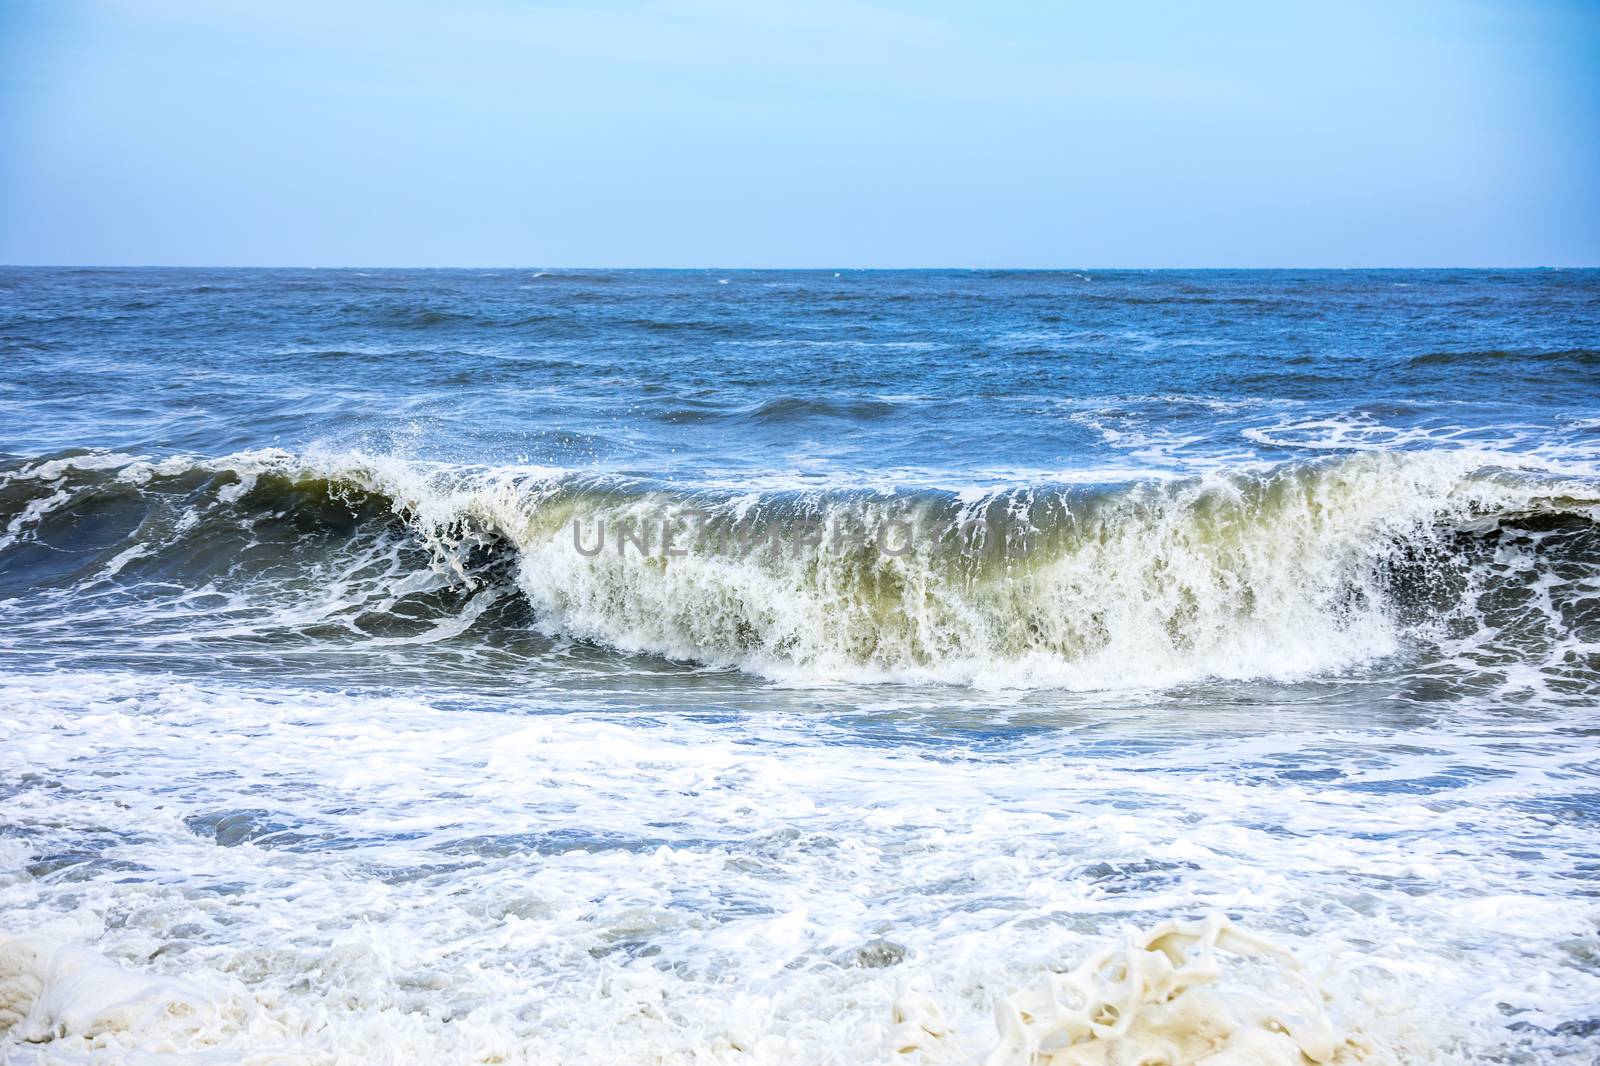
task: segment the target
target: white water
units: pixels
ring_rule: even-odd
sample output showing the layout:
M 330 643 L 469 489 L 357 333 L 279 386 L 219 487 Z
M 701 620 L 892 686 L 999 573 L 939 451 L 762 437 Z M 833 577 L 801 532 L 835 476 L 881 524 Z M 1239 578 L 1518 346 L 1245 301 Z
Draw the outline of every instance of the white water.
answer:
M 1255 468 L 1078 495 L 1064 511 L 1062 489 L 1010 485 L 957 487 L 943 496 L 898 499 L 891 493 L 843 485 L 736 493 L 645 488 L 616 476 L 574 479 L 549 468 L 468 469 L 349 454 L 302 457 L 266 451 L 202 462 L 178 458 L 155 464 L 120 457 L 119 478 L 134 485 L 200 467 L 227 475 L 208 507 L 227 510 L 265 476 L 326 479 L 338 487 L 381 494 L 432 553 L 434 573 L 385 574 L 379 598 L 445 581 L 471 584 L 463 563 L 466 549 L 494 541 L 518 553 L 518 584 L 543 632 L 629 651 L 740 669 L 787 682 L 900 681 L 1096 690 L 1181 684 L 1210 678 L 1296 680 L 1348 669 L 1403 652 L 1417 639 L 1440 640 L 1444 623 L 1473 617 L 1490 572 L 1463 573 L 1456 535 L 1495 529 L 1503 516 L 1555 511 L 1600 520 L 1593 465 L 1457 449 L 1359 454 L 1316 466 Z M 1032 552 L 979 561 L 932 541 L 931 528 L 997 516 L 1036 545 Z M 1389 581 L 1394 564 L 1432 567 L 1427 579 L 1443 588 L 1458 579 L 1464 598 L 1416 626 L 1399 619 Z M 830 530 L 857 528 L 897 541 L 888 524 L 904 520 L 923 530 L 915 551 L 902 557 L 854 540 L 807 544 L 792 533 L 805 521 Z M 697 515 L 778 535 L 776 551 L 685 545 Z M 281 622 L 294 630 L 359 607 L 362 594 L 330 578 L 339 595 L 319 604 L 297 597 Z M 17 519 L 24 527 L 70 496 L 58 487 L 70 459 L 26 473 L 42 482 L 39 505 Z M 1549 602 L 1540 620 L 1550 644 L 1564 641 L 1567 628 Z M 644 552 L 623 543 L 618 529 L 647 530 Z M 678 531 L 681 557 L 664 553 L 663 522 Z M 88 456 L 91 470 L 114 460 Z
M 5 677 L 1 694 L 0 937 L 44 938 L 0 946 L 0 1056 L 15 1062 L 128 1061 L 129 1050 L 219 1054 L 217 1061 L 646 1063 L 1027 1062 L 1028 1039 L 1059 1045 L 1087 987 L 1129 1017 L 1057 1062 L 1105 1062 L 1116 1038 L 1193 1050 L 1234 1041 L 1235 1062 L 1264 1063 L 1284 1024 L 1305 1047 L 1342 1049 L 1336 1062 L 1592 1061 L 1600 900 L 1585 894 L 1581 858 L 1599 847 L 1592 808 L 1575 796 L 1595 774 L 1584 713 L 1528 708 L 1516 716 L 1455 708 L 1446 719 L 1357 706 L 1345 718 L 1280 706 L 1261 722 L 1190 700 L 1152 709 L 1016 707 L 1002 730 L 993 709 L 916 696 L 841 719 L 794 704 L 729 716 L 658 698 L 649 712 L 619 714 L 512 699 L 487 710 L 452 699 L 188 684 L 154 676 L 81 673 Z M 1153 955 L 1164 921 L 1221 911 L 1298 962 L 1210 933 L 1222 954 L 1167 975 Z M 117 968 L 69 951 L 64 972 L 38 962 L 39 944 L 89 948 Z M 1118 992 L 1117 959 L 1155 994 Z M 1285 964 L 1308 981 L 1309 1001 L 1281 978 Z

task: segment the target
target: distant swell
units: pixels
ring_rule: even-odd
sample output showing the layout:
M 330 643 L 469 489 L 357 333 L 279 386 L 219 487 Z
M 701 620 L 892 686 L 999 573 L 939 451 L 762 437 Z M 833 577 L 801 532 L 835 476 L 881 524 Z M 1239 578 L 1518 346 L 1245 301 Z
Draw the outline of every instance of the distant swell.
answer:
M 1378 453 L 1159 484 L 1133 483 L 1092 488 L 1042 485 L 987 491 L 833 489 L 741 494 L 597 474 L 413 464 L 380 455 L 296 456 L 278 452 L 156 462 L 94 454 L 8 462 L 0 475 L 0 597 L 47 588 L 65 615 L 92 601 L 181 605 L 231 639 L 259 638 L 270 629 L 306 640 L 437 632 L 461 640 L 488 603 L 512 594 L 523 607 L 494 621 L 622 650 L 744 669 L 787 681 L 890 680 L 1086 688 L 1162 685 L 1209 678 L 1296 678 L 1349 669 L 1426 644 L 1437 648 L 1476 632 L 1488 650 L 1563 661 L 1579 681 L 1596 666 L 1585 657 L 1600 628 L 1591 577 L 1600 558 L 1600 491 L 1591 477 L 1534 467 L 1507 455 L 1439 451 Z M 662 551 L 660 523 L 703 532 L 687 555 Z M 931 530 L 905 555 L 893 530 Z M 837 534 L 817 544 L 792 535 L 811 527 Z M 644 533 L 624 546 L 621 529 Z M 1556 645 L 1576 633 L 1575 652 Z
M 1600 367 L 1600 351 L 1592 349 L 1568 349 L 1548 351 L 1496 350 L 1427 353 L 1413 357 L 1409 363 L 1414 367 L 1449 366 L 1466 366 L 1503 363 L 1508 362 L 1567 363 L 1580 367 Z

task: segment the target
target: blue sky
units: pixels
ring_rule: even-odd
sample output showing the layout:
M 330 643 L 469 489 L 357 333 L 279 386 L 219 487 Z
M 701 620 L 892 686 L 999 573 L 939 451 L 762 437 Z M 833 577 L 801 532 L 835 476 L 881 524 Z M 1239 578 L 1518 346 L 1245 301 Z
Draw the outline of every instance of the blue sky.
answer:
M 592 3 L 137 0 L 0 0 L 0 263 L 441 266 L 1339 266 L 1600 264 L 1600 2 L 1018 3 L 690 2 Z

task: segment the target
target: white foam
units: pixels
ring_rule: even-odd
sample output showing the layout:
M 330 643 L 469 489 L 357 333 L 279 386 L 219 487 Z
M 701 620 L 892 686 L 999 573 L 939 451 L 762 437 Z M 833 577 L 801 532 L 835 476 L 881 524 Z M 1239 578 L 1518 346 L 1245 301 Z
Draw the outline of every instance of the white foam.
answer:
M 19 830 L 0 851 L 0 910 L 11 928 L 88 946 L 153 979 L 180 978 L 216 1007 L 188 1037 L 136 1019 L 117 1041 L 314 1061 L 617 1063 L 893 1061 L 911 1023 L 930 1032 L 924 1062 L 973 1061 L 996 1047 L 996 1000 L 1045 1048 L 1082 1009 L 1066 986 L 1106 999 L 1142 988 L 1122 1038 L 1171 1037 L 1156 988 L 1180 991 L 1186 1026 L 1247 1043 L 1278 1026 L 1315 1051 L 1320 1009 L 1338 1048 L 1349 1038 L 1409 1063 L 1584 1054 L 1596 1043 L 1574 1031 L 1600 1000 L 1600 979 L 1586 965 L 1600 902 L 1574 893 L 1573 862 L 1597 845 L 1593 823 L 1556 814 L 1592 754 L 1577 713 L 1454 712 L 1450 721 L 1395 727 L 1368 707 L 1342 727 L 1278 708 L 1278 732 L 1218 728 L 1191 704 L 1141 723 L 1139 705 L 1092 714 L 1094 728 L 956 732 L 936 744 L 919 735 L 956 726 L 952 705 L 865 712 L 860 728 L 817 713 L 814 696 L 789 696 L 786 712 L 707 714 L 700 690 L 681 707 L 641 691 L 592 710 L 507 699 L 485 705 L 286 688 L 253 691 L 128 675 L 11 675 L 0 681 L 1 822 Z M 1319 998 L 1302 1001 L 1276 955 L 1217 960 L 1218 981 L 1203 964 L 1156 961 L 1167 920 L 1217 910 L 1292 953 Z M 119 998 L 84 995 L 50 1014 L 86 1018 Z M 1107 962 L 1131 960 L 1143 983 L 1119 987 Z M 82 989 L 121 987 L 96 964 Z M 1201 929 L 1217 949 L 1254 943 Z M 892 731 L 893 716 L 915 713 L 920 728 Z M 27 1051 L 14 1035 L 0 1055 Z M 1126 926 L 1146 931 L 1117 946 Z
M 1159 1063 L 1170 1066 L 1302 1066 L 1306 1063 L 1394 1062 L 1387 1050 L 1336 1028 L 1328 1015 L 1327 993 L 1303 974 L 1293 956 L 1269 941 L 1243 932 L 1220 913 L 1195 922 L 1166 921 L 1149 929 L 1131 931 L 1121 944 L 1095 952 L 1069 972 L 1051 974 L 1036 988 L 996 1002 L 999 1039 L 983 1066 L 1113 1066 L 1124 1063 Z M 1253 988 L 1226 988 L 1228 956 L 1271 959 L 1270 977 Z
M 95 952 L 40 936 L 0 937 L 0 1038 L 7 1042 L 51 1043 L 53 1052 L 124 1051 L 129 1044 L 148 1051 L 172 1051 L 190 1043 L 208 1021 L 211 1008 L 202 993 L 178 980 L 134 973 L 116 965 Z

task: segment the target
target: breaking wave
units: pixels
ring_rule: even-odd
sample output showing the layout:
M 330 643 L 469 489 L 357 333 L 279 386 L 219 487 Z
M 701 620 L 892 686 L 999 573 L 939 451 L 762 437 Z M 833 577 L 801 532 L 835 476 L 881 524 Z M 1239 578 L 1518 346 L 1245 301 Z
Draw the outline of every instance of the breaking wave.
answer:
M 1046 484 L 946 491 L 874 487 L 738 489 L 528 467 L 472 468 L 356 454 L 298 456 L 272 450 L 208 459 L 78 454 L 0 464 L 0 597 L 50 591 L 57 609 L 94 598 L 181 605 L 188 620 L 226 602 L 231 632 L 351 633 L 367 639 L 431 632 L 457 637 L 484 617 L 554 636 L 803 682 L 894 680 L 1083 688 L 1165 685 L 1207 678 L 1299 679 L 1474 635 L 1490 651 L 1511 641 L 1577 676 L 1594 673 L 1600 485 L 1591 473 L 1508 454 L 1454 450 L 1373 452 L 1320 462 L 1254 467 L 1169 483 Z

